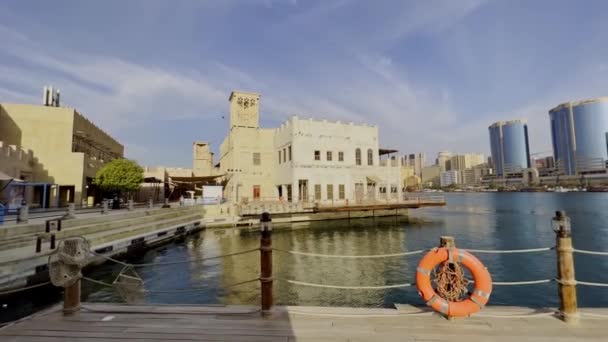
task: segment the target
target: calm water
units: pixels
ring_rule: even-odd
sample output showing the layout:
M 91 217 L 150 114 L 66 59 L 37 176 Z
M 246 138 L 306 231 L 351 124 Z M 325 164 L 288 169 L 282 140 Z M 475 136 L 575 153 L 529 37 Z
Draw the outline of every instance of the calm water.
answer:
M 436 246 L 440 235 L 455 236 L 457 246 L 481 249 L 513 249 L 547 247 L 555 245 L 555 235 L 551 229 L 550 220 L 555 210 L 564 209 L 571 218 L 575 248 L 608 251 L 608 193 L 457 193 L 447 195 L 448 207 L 411 210 L 412 220 L 393 218 L 319 222 L 294 226 L 288 229 L 275 229 L 272 242 L 276 248 L 326 254 L 380 254 L 416 250 Z M 191 287 L 202 287 L 198 292 L 148 294 L 145 299 L 149 303 L 229 304 L 257 304 L 259 300 L 259 286 L 258 282 L 227 289 L 228 285 L 258 277 L 259 267 L 259 253 L 205 261 L 194 260 L 255 248 L 259 245 L 259 234 L 237 229 L 209 229 L 184 241 L 150 251 L 131 262 L 162 262 L 189 259 L 194 261 L 188 264 L 146 267 L 138 270 L 149 290 L 172 290 Z M 341 285 L 380 285 L 412 282 L 420 255 L 381 259 L 330 259 L 288 255 L 274 252 L 275 294 L 277 304 L 335 306 L 391 307 L 393 303 L 423 304 L 414 287 L 388 290 L 343 290 L 312 288 L 288 284 L 283 279 L 293 279 L 306 282 Z M 529 254 L 477 254 L 490 271 L 495 281 L 512 281 L 554 278 L 556 273 L 555 251 Z M 517 287 L 495 287 L 490 302 L 495 305 L 558 306 L 556 284 L 550 283 Z M 608 257 L 575 255 L 576 275 L 579 280 L 608 283 Z M 579 306 L 608 306 L 608 289 L 578 286 Z M 84 282 L 85 301 L 120 302 L 120 297 L 111 289 Z M 122 270 L 120 266 L 108 264 L 97 269 L 88 276 L 110 282 Z M 26 301 L 29 306 L 36 307 L 36 302 Z

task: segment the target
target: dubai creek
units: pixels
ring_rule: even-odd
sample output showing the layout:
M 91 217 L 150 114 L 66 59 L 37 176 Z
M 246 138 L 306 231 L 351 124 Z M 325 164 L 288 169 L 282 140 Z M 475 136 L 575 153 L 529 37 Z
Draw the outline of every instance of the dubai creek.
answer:
M 329 221 L 293 225 L 289 228 L 276 228 L 273 233 L 273 248 L 323 254 L 350 255 L 365 255 L 397 253 L 435 247 L 442 235 L 454 235 L 457 246 L 462 248 L 507 250 L 555 246 L 555 236 L 550 223 L 556 209 L 564 210 L 571 219 L 574 248 L 598 251 L 608 251 L 608 193 L 446 193 L 447 207 L 410 210 L 410 217 Z M 227 286 L 259 277 L 259 253 L 201 261 L 197 260 L 259 247 L 259 232 L 237 229 L 207 229 L 183 241 L 154 249 L 128 261 L 134 263 L 166 262 L 188 260 L 193 262 L 139 268 L 138 272 L 145 282 L 145 289 L 153 292 L 145 294 L 144 301 L 150 303 L 191 304 L 259 304 L 259 281 L 229 288 Z M 379 290 L 351 290 L 309 287 L 288 283 L 287 279 L 326 285 L 371 286 L 414 283 L 416 265 L 423 254 L 387 258 L 361 259 L 322 258 L 288 254 L 274 251 L 274 292 L 276 305 L 295 305 L 374 307 L 390 307 L 395 303 L 424 304 L 414 287 Z M 487 266 L 495 282 L 552 279 L 556 277 L 556 256 L 554 250 L 535 253 L 511 254 L 475 254 Z M 538 307 L 558 307 L 558 296 L 555 282 L 521 286 L 495 286 L 490 301 L 490 305 L 512 305 Z M 583 281 L 608 283 L 608 257 L 575 254 L 576 278 Z M 50 295 L 46 293 L 32 293 L 26 298 L 11 300 L 8 308 L 2 309 L 4 318 L 15 315 L 15 308 L 22 314 L 61 299 L 60 294 Z M 579 307 L 608 307 L 606 288 L 578 285 Z M 104 302 L 118 302 L 122 299 L 113 289 L 83 281 L 83 301 Z M 122 269 L 121 265 L 106 263 L 85 275 L 110 283 Z M 172 291 L 195 287 L 196 291 Z

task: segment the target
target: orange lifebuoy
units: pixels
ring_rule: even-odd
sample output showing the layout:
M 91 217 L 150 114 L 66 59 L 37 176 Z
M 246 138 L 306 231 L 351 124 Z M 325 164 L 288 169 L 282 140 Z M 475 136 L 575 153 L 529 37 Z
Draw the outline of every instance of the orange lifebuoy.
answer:
M 476 257 L 464 250 L 459 250 L 455 248 L 440 247 L 432 250 L 424 256 L 418 265 L 416 276 L 416 285 L 424 301 L 436 311 L 448 317 L 465 317 L 477 312 L 487 304 L 492 290 L 492 280 L 488 271 L 485 267 Z M 456 262 L 460 263 L 470 271 L 474 279 L 475 288 L 468 298 L 464 300 L 456 302 L 448 301 L 437 294 L 432 286 L 430 276 L 433 269 L 442 262 Z

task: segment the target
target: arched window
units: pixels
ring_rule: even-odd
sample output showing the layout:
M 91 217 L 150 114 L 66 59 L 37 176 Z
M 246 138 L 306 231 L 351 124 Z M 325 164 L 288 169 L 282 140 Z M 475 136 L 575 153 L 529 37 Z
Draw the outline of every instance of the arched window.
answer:
M 367 154 L 367 161 L 368 165 L 373 165 L 373 153 L 372 149 L 368 149 Z
M 357 148 L 355 153 L 356 165 L 360 165 L 362 164 L 361 157 L 361 149 Z

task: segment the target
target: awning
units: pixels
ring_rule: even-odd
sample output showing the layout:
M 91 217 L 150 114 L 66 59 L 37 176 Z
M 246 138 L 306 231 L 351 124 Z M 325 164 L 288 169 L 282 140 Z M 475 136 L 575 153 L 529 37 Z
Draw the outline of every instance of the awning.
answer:
M 18 182 L 22 182 L 24 181 L 13 177 L 12 177 L 1 171 L 0 172 L 0 181 L 9 181 Z
M 379 148 L 379 154 L 380 156 L 388 154 L 390 154 L 398 152 L 398 150 L 393 149 Z
M 380 183 L 380 181 L 379 177 L 375 176 L 368 176 L 366 177 L 367 179 L 367 183 L 372 183 L 376 184 Z

